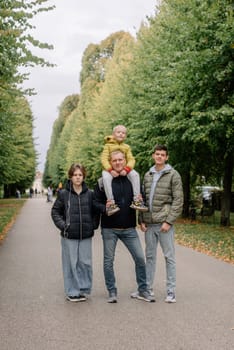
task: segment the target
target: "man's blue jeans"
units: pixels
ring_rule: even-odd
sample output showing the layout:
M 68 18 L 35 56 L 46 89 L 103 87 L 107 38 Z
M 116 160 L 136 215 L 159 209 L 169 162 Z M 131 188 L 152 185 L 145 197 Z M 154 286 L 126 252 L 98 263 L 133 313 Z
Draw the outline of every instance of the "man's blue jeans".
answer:
M 109 292 L 117 293 L 116 282 L 114 270 L 114 265 L 115 249 L 119 238 L 123 242 L 131 254 L 135 263 L 136 279 L 138 286 L 138 291 L 141 292 L 147 290 L 146 279 L 146 272 L 144 252 L 143 251 L 138 234 L 135 228 L 122 229 L 106 228 L 102 228 L 102 233 L 104 252 L 104 272 L 106 287 Z
M 146 263 L 147 281 L 148 289 L 153 289 L 153 286 L 156 268 L 157 250 L 158 242 L 159 242 L 163 252 L 165 260 L 166 266 L 166 272 L 167 280 L 166 282 L 167 292 L 175 292 L 176 284 L 176 263 L 175 258 L 174 235 L 174 228 L 172 225 L 168 232 L 160 232 L 161 224 L 154 224 L 152 225 L 148 225 L 147 230 L 145 234 L 146 252 Z

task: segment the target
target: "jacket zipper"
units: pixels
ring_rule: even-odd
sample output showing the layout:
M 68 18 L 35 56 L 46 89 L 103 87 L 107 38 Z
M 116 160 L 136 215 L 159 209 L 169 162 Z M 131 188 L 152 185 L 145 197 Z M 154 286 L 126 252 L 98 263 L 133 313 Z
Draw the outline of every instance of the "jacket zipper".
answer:
M 82 240 L 82 235 L 83 237 L 82 232 L 82 217 L 81 204 L 80 195 L 78 195 L 79 208 L 80 222 L 80 240 Z

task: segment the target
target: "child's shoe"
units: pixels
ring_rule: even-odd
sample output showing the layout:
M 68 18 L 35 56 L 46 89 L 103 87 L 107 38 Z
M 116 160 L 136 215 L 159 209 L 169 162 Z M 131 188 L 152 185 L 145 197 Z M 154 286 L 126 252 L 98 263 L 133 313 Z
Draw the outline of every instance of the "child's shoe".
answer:
M 148 207 L 145 206 L 143 202 L 144 201 L 135 201 L 137 200 L 133 201 L 131 205 L 129 206 L 133 209 L 138 210 L 144 212 L 148 211 Z
M 116 204 L 112 204 L 107 208 L 106 209 L 106 215 L 109 216 L 113 215 L 114 214 L 120 210 L 120 209 Z

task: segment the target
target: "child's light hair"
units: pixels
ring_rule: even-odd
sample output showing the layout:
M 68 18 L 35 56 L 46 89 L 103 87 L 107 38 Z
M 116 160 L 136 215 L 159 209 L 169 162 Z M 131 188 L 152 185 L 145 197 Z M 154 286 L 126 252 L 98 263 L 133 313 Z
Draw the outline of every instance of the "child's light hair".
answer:
M 125 129 L 125 130 L 127 134 L 127 128 L 123 125 L 118 125 L 113 128 L 113 134 L 119 127 L 120 129 L 120 127 Z

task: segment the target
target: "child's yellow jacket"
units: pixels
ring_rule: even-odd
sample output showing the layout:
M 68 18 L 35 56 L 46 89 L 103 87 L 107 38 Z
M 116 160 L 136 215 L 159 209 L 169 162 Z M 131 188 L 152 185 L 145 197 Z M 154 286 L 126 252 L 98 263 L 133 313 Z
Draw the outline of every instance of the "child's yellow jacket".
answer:
M 126 159 L 126 167 L 128 170 L 128 172 L 132 170 L 134 168 L 135 164 L 135 158 L 133 157 L 131 149 L 129 145 L 123 142 L 119 142 L 111 135 L 105 137 L 105 144 L 103 150 L 101 154 L 101 162 L 103 167 L 106 171 L 110 171 L 112 167 L 111 168 L 110 159 L 110 155 L 112 151 L 118 150 L 122 151 L 125 155 Z

